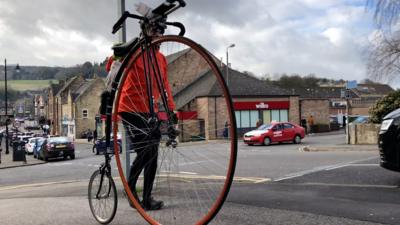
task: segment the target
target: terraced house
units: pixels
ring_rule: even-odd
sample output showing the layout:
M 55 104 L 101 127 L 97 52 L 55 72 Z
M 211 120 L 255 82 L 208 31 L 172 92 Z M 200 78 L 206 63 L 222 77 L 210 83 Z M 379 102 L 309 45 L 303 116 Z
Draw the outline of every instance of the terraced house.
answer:
M 78 75 L 60 83 L 60 85 L 52 85 L 48 91 L 48 119 L 51 120 L 51 133 L 66 136 L 73 138 L 79 138 L 82 134 L 82 133 L 88 129 L 95 130 L 95 118 L 98 113 L 98 111 L 100 104 L 100 95 L 105 86 L 103 79 L 99 77 L 89 80 L 84 79 L 83 76 Z

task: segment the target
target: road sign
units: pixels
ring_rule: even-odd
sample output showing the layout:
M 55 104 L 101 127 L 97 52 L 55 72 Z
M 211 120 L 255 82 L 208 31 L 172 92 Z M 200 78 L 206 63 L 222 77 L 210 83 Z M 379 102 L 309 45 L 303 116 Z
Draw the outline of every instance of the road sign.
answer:
M 357 88 L 357 81 L 355 80 L 351 80 L 353 81 L 347 81 L 346 84 L 346 89 L 350 89 Z

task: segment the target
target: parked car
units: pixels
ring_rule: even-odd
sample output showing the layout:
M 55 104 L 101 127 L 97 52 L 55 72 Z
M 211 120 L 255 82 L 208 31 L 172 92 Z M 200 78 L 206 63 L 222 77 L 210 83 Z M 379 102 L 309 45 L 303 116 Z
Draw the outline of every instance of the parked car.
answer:
M 381 126 L 379 134 L 378 143 L 380 155 L 380 163 L 381 167 L 391 170 L 400 172 L 400 155 L 399 157 L 400 149 L 400 143 L 398 139 L 400 132 L 400 109 L 398 109 L 393 111 L 384 117 Z
M 95 143 L 93 146 L 93 150 L 91 150 L 97 154 L 95 155 L 103 154 L 106 150 L 106 141 L 105 136 L 95 141 Z M 122 147 L 121 149 L 122 143 L 121 137 L 119 134 L 117 138 L 118 142 L 120 154 L 122 151 Z M 111 137 L 110 146 L 110 150 L 113 151 L 109 153 L 112 153 L 114 152 L 114 141 L 113 137 Z
M 36 140 L 37 139 L 39 138 L 37 137 L 32 137 L 34 138 L 30 138 L 28 139 L 26 144 L 25 145 L 25 152 L 28 154 L 33 154 L 33 149 L 35 148 Z
M 34 158 L 39 158 L 41 147 L 42 149 L 42 146 L 45 142 L 46 138 L 38 138 L 35 140 L 35 144 L 33 150 L 33 154 Z
M 301 143 L 301 141 L 305 136 L 305 129 L 298 125 L 292 123 L 286 122 L 277 122 L 279 123 L 274 123 L 261 125 L 258 129 L 245 133 L 243 139 L 245 144 L 251 145 L 256 144 L 269 145 L 272 143 L 277 143 L 286 142 L 290 141 L 294 143 Z
M 361 124 L 368 123 L 369 119 L 369 116 L 358 116 L 356 119 L 351 122 L 351 124 Z
M 54 158 L 63 157 L 65 160 L 68 156 L 71 159 L 75 159 L 75 150 L 73 142 L 67 137 L 61 136 L 63 137 L 54 137 L 46 139 L 41 148 L 39 151 L 39 158 L 42 159 L 46 161 L 50 158 Z

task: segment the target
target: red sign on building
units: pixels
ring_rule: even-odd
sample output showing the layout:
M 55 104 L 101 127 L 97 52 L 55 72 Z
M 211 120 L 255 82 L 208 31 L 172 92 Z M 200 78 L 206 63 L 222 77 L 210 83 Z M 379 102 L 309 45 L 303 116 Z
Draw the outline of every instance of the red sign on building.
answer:
M 233 103 L 235 111 L 236 110 L 258 110 L 277 109 L 289 109 L 290 106 L 290 102 L 288 101 L 258 101 L 256 102 L 235 102 Z

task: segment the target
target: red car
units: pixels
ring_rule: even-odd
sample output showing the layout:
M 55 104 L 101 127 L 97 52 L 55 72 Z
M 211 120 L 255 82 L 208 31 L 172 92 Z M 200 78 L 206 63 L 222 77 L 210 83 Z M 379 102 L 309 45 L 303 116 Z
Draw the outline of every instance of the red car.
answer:
M 274 123 L 261 125 L 258 129 L 245 133 L 243 139 L 246 144 L 250 145 L 257 144 L 270 145 L 271 143 L 275 143 L 286 142 L 290 141 L 297 144 L 301 143 L 301 139 L 303 139 L 305 135 L 305 129 L 295 124 L 287 122 L 281 122 L 277 123 Z

